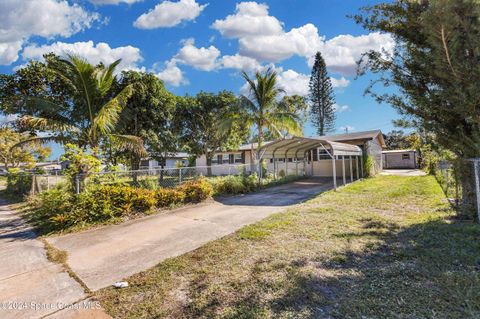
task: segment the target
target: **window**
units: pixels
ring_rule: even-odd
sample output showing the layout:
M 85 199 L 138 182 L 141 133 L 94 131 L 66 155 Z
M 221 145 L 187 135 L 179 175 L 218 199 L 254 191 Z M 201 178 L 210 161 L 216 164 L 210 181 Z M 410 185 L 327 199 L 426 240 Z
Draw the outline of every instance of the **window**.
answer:
M 293 162 L 293 158 L 288 158 L 288 162 Z
M 313 161 L 318 161 L 318 149 L 314 149 L 313 152 Z
M 214 165 L 221 164 L 222 156 L 223 155 L 217 155 L 213 157 L 212 160 L 211 164 Z
M 328 154 L 327 150 L 326 150 L 322 148 L 320 148 L 319 151 L 319 160 L 327 160 L 331 159 L 330 155 Z
M 230 156 L 229 154 L 224 154 L 222 155 L 222 159 L 221 163 L 224 164 L 229 164 Z
M 236 153 L 238 154 L 234 154 L 234 163 L 243 163 L 243 158 L 242 153 Z
M 402 154 L 402 160 L 410 160 L 410 154 L 408 153 L 406 154 Z

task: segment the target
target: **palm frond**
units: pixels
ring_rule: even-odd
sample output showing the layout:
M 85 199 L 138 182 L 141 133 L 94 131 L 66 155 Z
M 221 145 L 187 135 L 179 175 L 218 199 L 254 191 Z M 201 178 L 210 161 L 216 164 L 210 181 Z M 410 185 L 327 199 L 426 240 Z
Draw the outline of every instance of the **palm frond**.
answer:
M 126 150 L 134 153 L 142 157 L 146 156 L 148 155 L 144 147 L 143 141 L 140 137 L 131 135 L 110 134 L 106 136 L 110 139 L 113 146 L 121 150 Z
M 47 143 L 52 142 L 64 143 L 69 140 L 65 139 L 67 138 L 56 136 L 49 136 L 45 137 L 32 137 L 21 141 L 11 146 L 10 151 L 11 151 L 15 148 L 17 148 L 25 146 L 30 144 L 33 145 L 43 145 Z
M 107 93 L 110 89 L 115 78 L 114 75 L 115 70 L 121 61 L 121 59 L 118 59 L 105 68 L 97 69 L 96 74 L 97 86 L 101 96 L 103 96 L 107 94 Z
M 275 112 L 270 114 L 266 119 L 267 124 L 273 127 L 277 130 L 281 131 L 285 131 L 289 134 L 298 135 L 302 135 L 302 131 L 299 118 L 296 114 L 288 112 Z
M 78 128 L 62 119 L 57 119 L 41 117 L 37 117 L 25 115 L 16 120 L 17 125 L 24 128 L 43 131 L 49 131 L 72 132 L 79 132 Z
M 99 111 L 94 118 L 92 122 L 91 130 L 90 134 L 95 137 L 98 131 L 104 134 L 110 134 L 113 130 L 119 119 L 121 111 L 123 110 L 132 94 L 133 94 L 133 85 L 127 85 L 121 92 L 114 97 L 101 107 Z

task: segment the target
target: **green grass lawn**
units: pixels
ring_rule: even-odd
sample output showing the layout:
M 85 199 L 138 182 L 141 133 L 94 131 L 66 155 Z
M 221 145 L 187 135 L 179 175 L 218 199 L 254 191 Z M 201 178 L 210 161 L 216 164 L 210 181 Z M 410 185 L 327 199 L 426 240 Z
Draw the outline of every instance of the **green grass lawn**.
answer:
M 114 318 L 358 318 L 480 318 L 480 225 L 456 219 L 434 177 L 411 177 L 381 176 L 352 184 L 335 192 L 327 192 L 284 213 L 275 214 L 261 222 L 244 228 L 234 234 L 208 244 L 192 252 L 166 261 L 147 271 L 128 278 L 131 287 L 117 290 L 108 288 L 95 293 L 106 309 Z

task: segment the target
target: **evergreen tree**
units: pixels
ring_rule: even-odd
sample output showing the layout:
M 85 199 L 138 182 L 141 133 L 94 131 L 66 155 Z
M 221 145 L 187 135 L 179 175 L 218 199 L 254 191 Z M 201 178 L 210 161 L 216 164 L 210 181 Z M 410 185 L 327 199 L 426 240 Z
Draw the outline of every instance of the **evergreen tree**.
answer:
M 317 52 L 315 56 L 315 61 L 310 78 L 309 87 L 310 92 L 309 97 L 311 104 L 311 108 L 310 115 L 313 125 L 317 128 L 317 132 L 319 135 L 323 135 L 334 130 L 335 122 L 335 111 L 334 107 L 335 103 L 332 85 L 330 78 L 328 75 L 325 62 L 320 52 Z
M 408 119 L 412 119 L 418 128 L 435 136 L 436 144 L 454 153 L 458 159 L 458 170 L 462 184 L 462 211 L 467 214 L 475 210 L 475 180 L 473 175 L 472 164 L 468 159 L 480 156 L 480 91 L 478 85 L 480 81 L 480 65 L 479 61 L 480 43 L 480 6 L 477 0 L 397 0 L 363 8 L 363 14 L 355 17 L 356 21 L 370 31 L 390 33 L 396 44 L 392 52 L 368 51 L 359 62 L 360 75 L 367 71 L 379 75 L 366 90 L 379 101 L 389 103 Z M 386 87 L 397 86 L 400 90 L 386 93 L 375 92 L 374 84 L 382 84 Z

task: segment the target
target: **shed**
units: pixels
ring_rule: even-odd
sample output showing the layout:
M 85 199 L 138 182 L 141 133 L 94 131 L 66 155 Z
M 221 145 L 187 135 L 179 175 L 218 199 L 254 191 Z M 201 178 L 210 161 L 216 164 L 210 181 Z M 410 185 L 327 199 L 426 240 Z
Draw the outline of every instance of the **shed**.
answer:
M 382 152 L 383 160 L 383 169 L 412 169 L 417 168 L 417 155 L 415 150 L 407 149 L 403 149 L 401 150 L 388 150 Z

